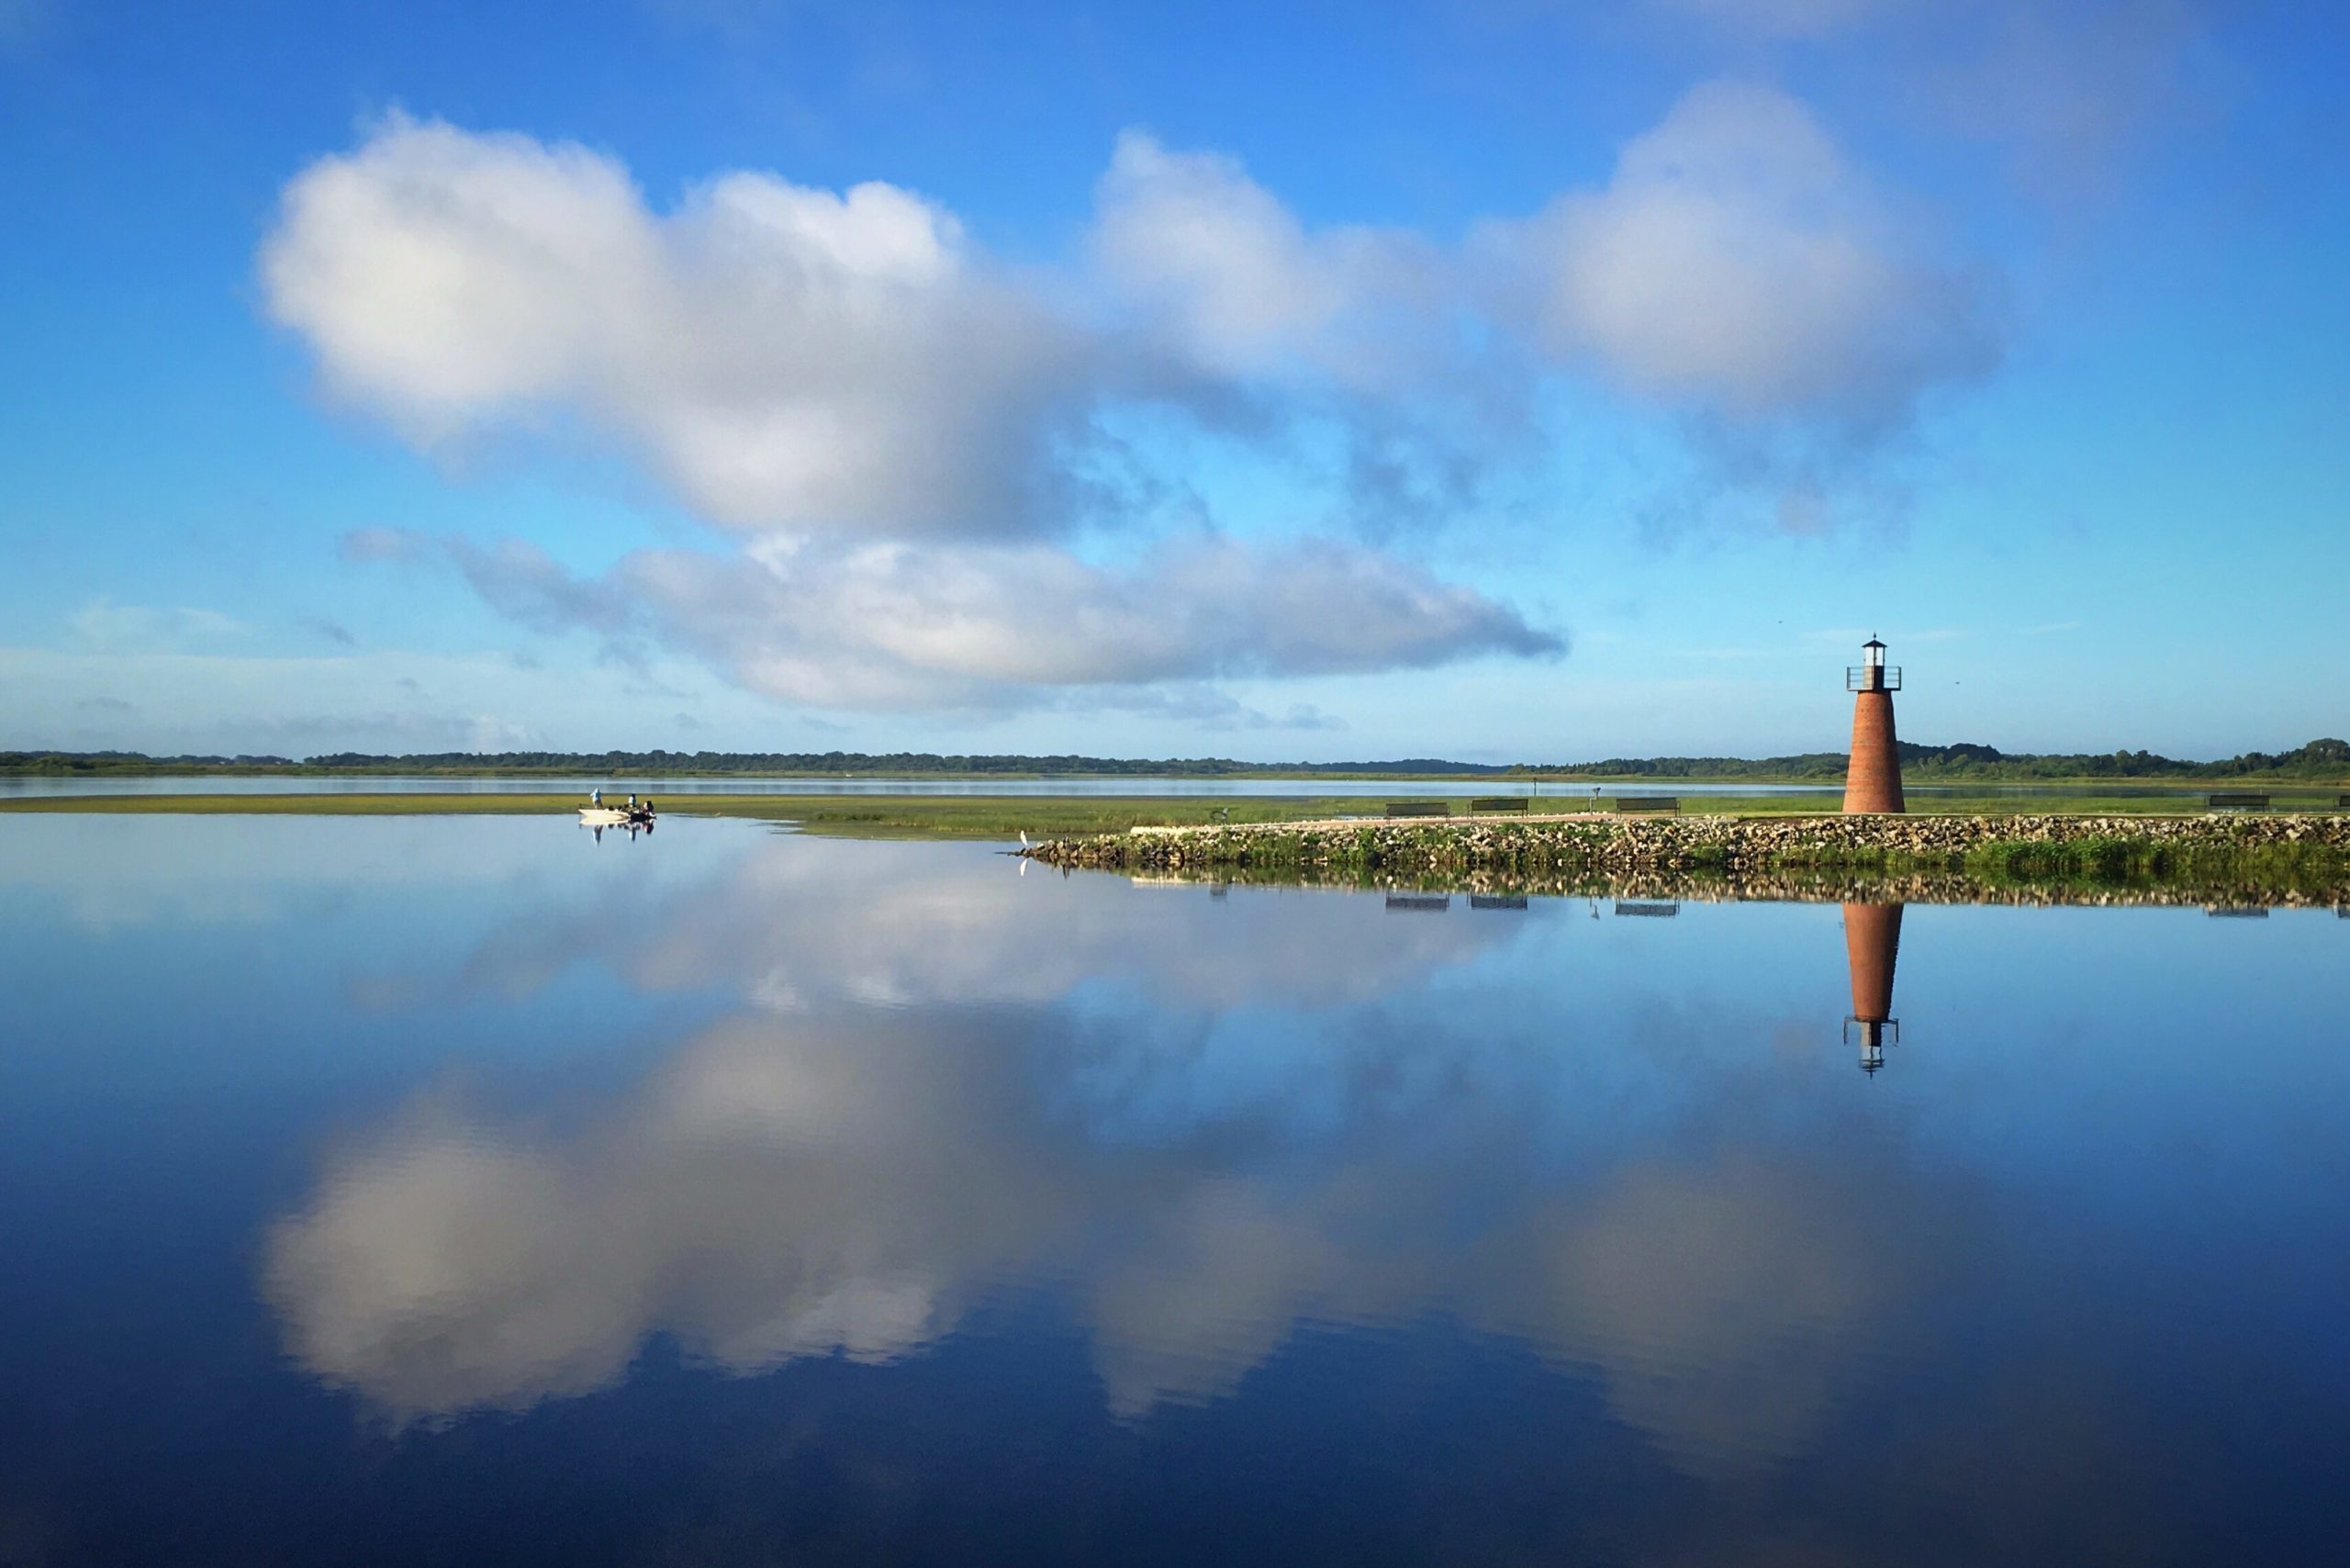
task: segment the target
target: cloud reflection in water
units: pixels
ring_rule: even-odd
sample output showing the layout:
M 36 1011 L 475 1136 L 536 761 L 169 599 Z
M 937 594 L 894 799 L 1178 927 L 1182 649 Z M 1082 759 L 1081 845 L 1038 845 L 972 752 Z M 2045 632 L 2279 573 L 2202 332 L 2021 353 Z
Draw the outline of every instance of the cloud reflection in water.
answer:
M 557 1130 L 440 1091 L 331 1159 L 314 1195 L 270 1233 L 263 1285 L 300 1364 L 403 1422 L 531 1405 L 615 1385 L 655 1335 L 725 1372 L 752 1374 L 808 1355 L 883 1362 L 933 1346 L 995 1293 L 1042 1288 L 1082 1319 L 1107 1406 L 1124 1418 L 1230 1394 L 1306 1322 L 1358 1326 L 1438 1317 L 1525 1343 L 1571 1376 L 1595 1375 L 1615 1412 L 1688 1470 L 1727 1473 L 1812 1447 L 1884 1324 L 1929 1286 L 1972 1225 L 1966 1202 L 1908 1167 L 1895 1146 L 1818 1140 L 1805 1086 L 1757 1036 L 1744 1096 L 1689 1095 L 1669 1137 L 1626 1145 L 1613 1130 L 1623 1058 L 1682 1048 L 1662 1024 L 1576 1024 L 1427 992 L 1530 930 L 1519 915 L 1394 918 L 1374 898 L 1148 893 L 1105 879 L 1037 889 L 984 859 L 778 839 L 705 885 L 496 935 L 474 956 L 456 988 L 520 997 L 571 962 L 610 965 L 642 987 L 722 987 L 743 1000 L 583 1121 Z

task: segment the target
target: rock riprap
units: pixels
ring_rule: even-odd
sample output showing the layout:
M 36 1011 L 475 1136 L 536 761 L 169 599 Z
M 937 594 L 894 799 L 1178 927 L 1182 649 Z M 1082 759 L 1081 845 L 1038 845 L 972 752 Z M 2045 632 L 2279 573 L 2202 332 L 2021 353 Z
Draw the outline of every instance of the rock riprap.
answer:
M 2082 815 L 1944 816 L 1740 816 L 1705 815 L 1621 818 L 1588 815 L 1516 820 L 1346 821 L 1157 828 L 1050 841 L 1024 851 L 1033 859 L 1058 867 L 1149 872 L 1221 868 L 1430 874 L 1541 869 L 1609 875 L 1663 869 L 1751 874 L 1794 867 L 1962 870 L 2021 875 L 2157 875 L 2175 868 L 2221 874 L 2233 868 L 2336 877 L 2350 859 L 2350 815 L 2139 816 Z

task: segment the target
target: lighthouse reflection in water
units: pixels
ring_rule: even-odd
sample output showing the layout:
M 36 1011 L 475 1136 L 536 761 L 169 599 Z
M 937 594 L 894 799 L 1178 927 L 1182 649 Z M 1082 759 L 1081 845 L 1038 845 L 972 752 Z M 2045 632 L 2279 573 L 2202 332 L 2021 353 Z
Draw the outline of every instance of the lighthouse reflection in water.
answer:
M 1899 1024 L 1892 1015 L 1894 981 L 1905 905 L 1901 903 L 1846 902 L 1842 910 L 1852 1010 L 1844 1022 L 1848 1044 L 1857 1031 L 1860 1068 L 1873 1075 L 1885 1065 L 1885 1045 L 1899 1040 Z
M 524 819 L 55 816 L 0 832 L 0 943 L 12 1015 L 1 1092 L 0 1562 L 1525 1563 L 2319 1562 L 2350 1538 L 2350 1370 L 2338 1305 L 2349 1297 L 2350 930 L 2325 910 L 2213 921 L 2199 911 L 1473 897 L 1024 875 L 990 846 L 840 842 L 688 819 L 637 845 Z M 1908 926 L 1900 1008 L 1926 1047 L 1895 1058 L 1895 960 Z

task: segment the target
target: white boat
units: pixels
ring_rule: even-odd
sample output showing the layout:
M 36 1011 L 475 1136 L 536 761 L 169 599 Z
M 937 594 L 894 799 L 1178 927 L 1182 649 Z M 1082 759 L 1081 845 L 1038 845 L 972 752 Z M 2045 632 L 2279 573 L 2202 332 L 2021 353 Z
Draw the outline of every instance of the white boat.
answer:
M 581 824 L 591 826 L 606 826 L 624 824 L 631 820 L 630 813 L 622 808 L 602 806 L 579 807 L 578 813 Z

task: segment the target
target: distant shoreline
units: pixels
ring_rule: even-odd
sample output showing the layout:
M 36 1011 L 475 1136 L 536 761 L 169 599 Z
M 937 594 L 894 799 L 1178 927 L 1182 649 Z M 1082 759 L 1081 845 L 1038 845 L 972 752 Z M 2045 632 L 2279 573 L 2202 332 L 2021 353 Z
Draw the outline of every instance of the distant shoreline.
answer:
M 1222 756 L 1118 757 L 1073 753 L 976 753 L 826 751 L 668 751 L 566 752 L 546 750 L 391 754 L 332 752 L 295 758 L 274 755 L 0 749 L 0 778 L 591 778 L 621 785 L 649 779 L 863 779 L 1097 783 L 1116 780 L 1433 783 L 1541 786 L 1707 784 L 1833 789 L 1843 781 L 1848 757 L 1840 750 L 1751 757 L 1708 755 L 1590 757 L 1580 763 L 1470 763 L 1439 756 L 1396 756 L 1315 763 L 1294 760 L 1257 763 Z M 2252 751 L 2200 762 L 2147 753 L 2009 753 L 1986 745 L 1902 743 L 1897 748 L 1906 780 L 1920 788 L 2007 785 L 2187 789 L 2232 783 L 2307 786 L 2350 784 L 2350 742 L 2322 737 L 2280 753 Z
M 1529 787 L 1634 784 L 1663 790 L 1681 784 L 1841 790 L 1842 776 L 1787 773 L 1643 774 L 1504 771 L 1407 773 L 1265 769 L 1209 772 L 951 771 L 698 770 L 688 768 L 601 770 L 589 767 L 543 768 L 431 768 L 348 769 L 300 766 L 156 766 L 118 769 L 71 769 L 0 766 L 0 779 L 73 779 L 95 784 L 146 778 L 264 778 L 333 779 L 540 779 L 609 778 L 625 783 L 650 780 L 840 780 L 986 783 L 1058 780 L 1086 784 L 1152 781 L 1210 783 L 1237 781 L 1525 785 Z M 2193 793 L 2219 787 L 2267 787 L 2273 790 L 2350 789 L 2350 777 L 2262 773 L 2202 776 L 2009 776 L 1937 771 L 1930 767 L 1905 769 L 1905 782 L 1912 789 L 1947 790 L 2036 788 L 2152 790 Z

